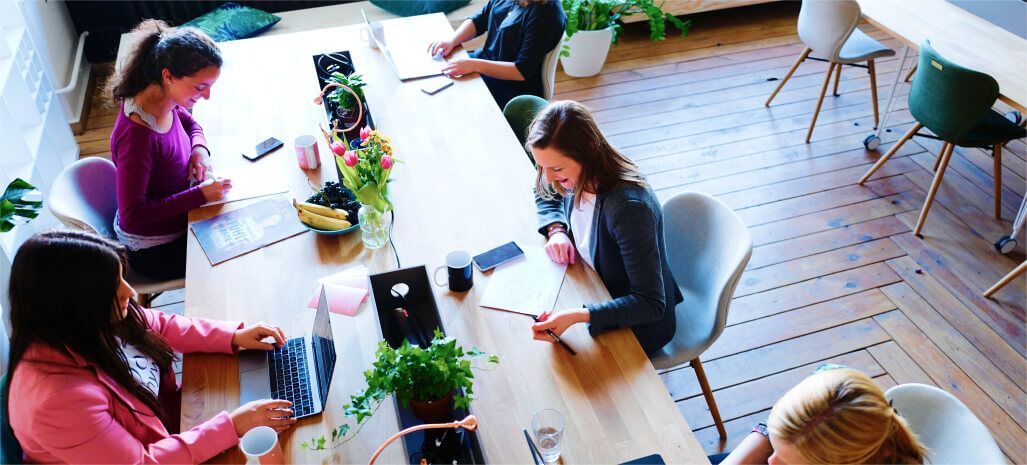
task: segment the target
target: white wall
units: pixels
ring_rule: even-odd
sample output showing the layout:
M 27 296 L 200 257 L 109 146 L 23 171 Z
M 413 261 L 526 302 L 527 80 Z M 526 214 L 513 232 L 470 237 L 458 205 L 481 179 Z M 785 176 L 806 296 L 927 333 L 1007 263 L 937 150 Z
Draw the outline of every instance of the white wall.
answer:
M 67 86 L 72 76 L 78 40 L 79 36 L 75 29 L 65 2 L 61 0 L 17 0 L 27 28 L 44 63 L 44 70 L 57 90 Z M 63 110 L 69 123 L 78 122 L 88 83 L 89 63 L 80 63 L 79 84 L 71 93 L 60 95 Z

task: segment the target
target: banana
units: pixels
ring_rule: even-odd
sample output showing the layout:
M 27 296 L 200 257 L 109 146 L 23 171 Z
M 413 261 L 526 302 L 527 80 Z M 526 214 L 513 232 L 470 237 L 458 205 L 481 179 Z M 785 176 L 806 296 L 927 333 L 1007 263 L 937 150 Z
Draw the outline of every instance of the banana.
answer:
M 337 209 L 306 202 L 298 202 L 295 198 L 293 201 L 293 206 L 298 210 L 302 209 L 314 214 L 330 218 L 333 218 L 341 220 L 348 220 L 348 214 L 345 210 Z
M 324 231 L 335 231 L 345 229 L 351 226 L 350 222 L 345 220 L 323 216 L 319 215 L 297 207 L 297 214 L 300 221 L 309 226 Z

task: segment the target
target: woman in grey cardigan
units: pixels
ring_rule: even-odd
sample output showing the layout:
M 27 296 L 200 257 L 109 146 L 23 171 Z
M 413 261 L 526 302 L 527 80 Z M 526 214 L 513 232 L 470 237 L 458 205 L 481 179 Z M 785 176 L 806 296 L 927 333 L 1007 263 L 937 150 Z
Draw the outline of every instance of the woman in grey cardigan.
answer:
M 667 262 L 661 207 L 647 182 L 634 164 L 609 144 L 586 108 L 575 101 L 553 102 L 538 114 L 529 129 L 526 145 L 534 156 L 538 170 L 535 193 L 541 233 L 548 239 L 545 249 L 549 257 L 556 263 L 573 263 L 579 258 L 597 271 L 613 299 L 576 308 L 544 312 L 533 326 L 535 339 L 553 341 L 545 331 L 551 328 L 558 336 L 574 323 L 589 323 L 589 334 L 595 335 L 618 328 L 630 327 L 646 353 L 651 354 L 671 340 L 675 330 L 675 306 L 683 300 Z

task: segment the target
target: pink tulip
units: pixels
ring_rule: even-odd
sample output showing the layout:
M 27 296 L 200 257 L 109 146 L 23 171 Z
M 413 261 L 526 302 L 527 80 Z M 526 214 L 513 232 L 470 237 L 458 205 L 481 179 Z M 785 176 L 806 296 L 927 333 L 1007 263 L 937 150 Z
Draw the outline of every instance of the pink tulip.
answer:
M 358 157 L 355 151 L 346 151 L 343 155 L 343 160 L 346 166 L 353 167 L 358 163 Z
M 394 162 L 391 156 L 386 155 L 381 158 L 381 167 L 386 170 L 390 169 L 393 165 Z
M 369 127 L 365 126 L 365 127 L 361 128 L 359 132 L 359 138 L 363 140 L 367 139 L 370 135 L 372 131 Z
M 330 150 L 337 155 L 342 155 L 346 152 L 345 145 L 340 141 L 335 141 L 330 144 Z

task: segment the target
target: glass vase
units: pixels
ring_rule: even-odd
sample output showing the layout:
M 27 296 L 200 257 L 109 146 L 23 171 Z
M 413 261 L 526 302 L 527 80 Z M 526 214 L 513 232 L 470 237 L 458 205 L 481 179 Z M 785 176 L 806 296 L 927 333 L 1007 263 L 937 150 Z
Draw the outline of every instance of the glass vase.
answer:
M 362 235 L 362 240 L 366 248 L 371 249 L 377 249 L 383 247 L 389 240 L 391 216 L 386 214 L 371 206 L 363 204 L 358 211 L 358 219 Z

